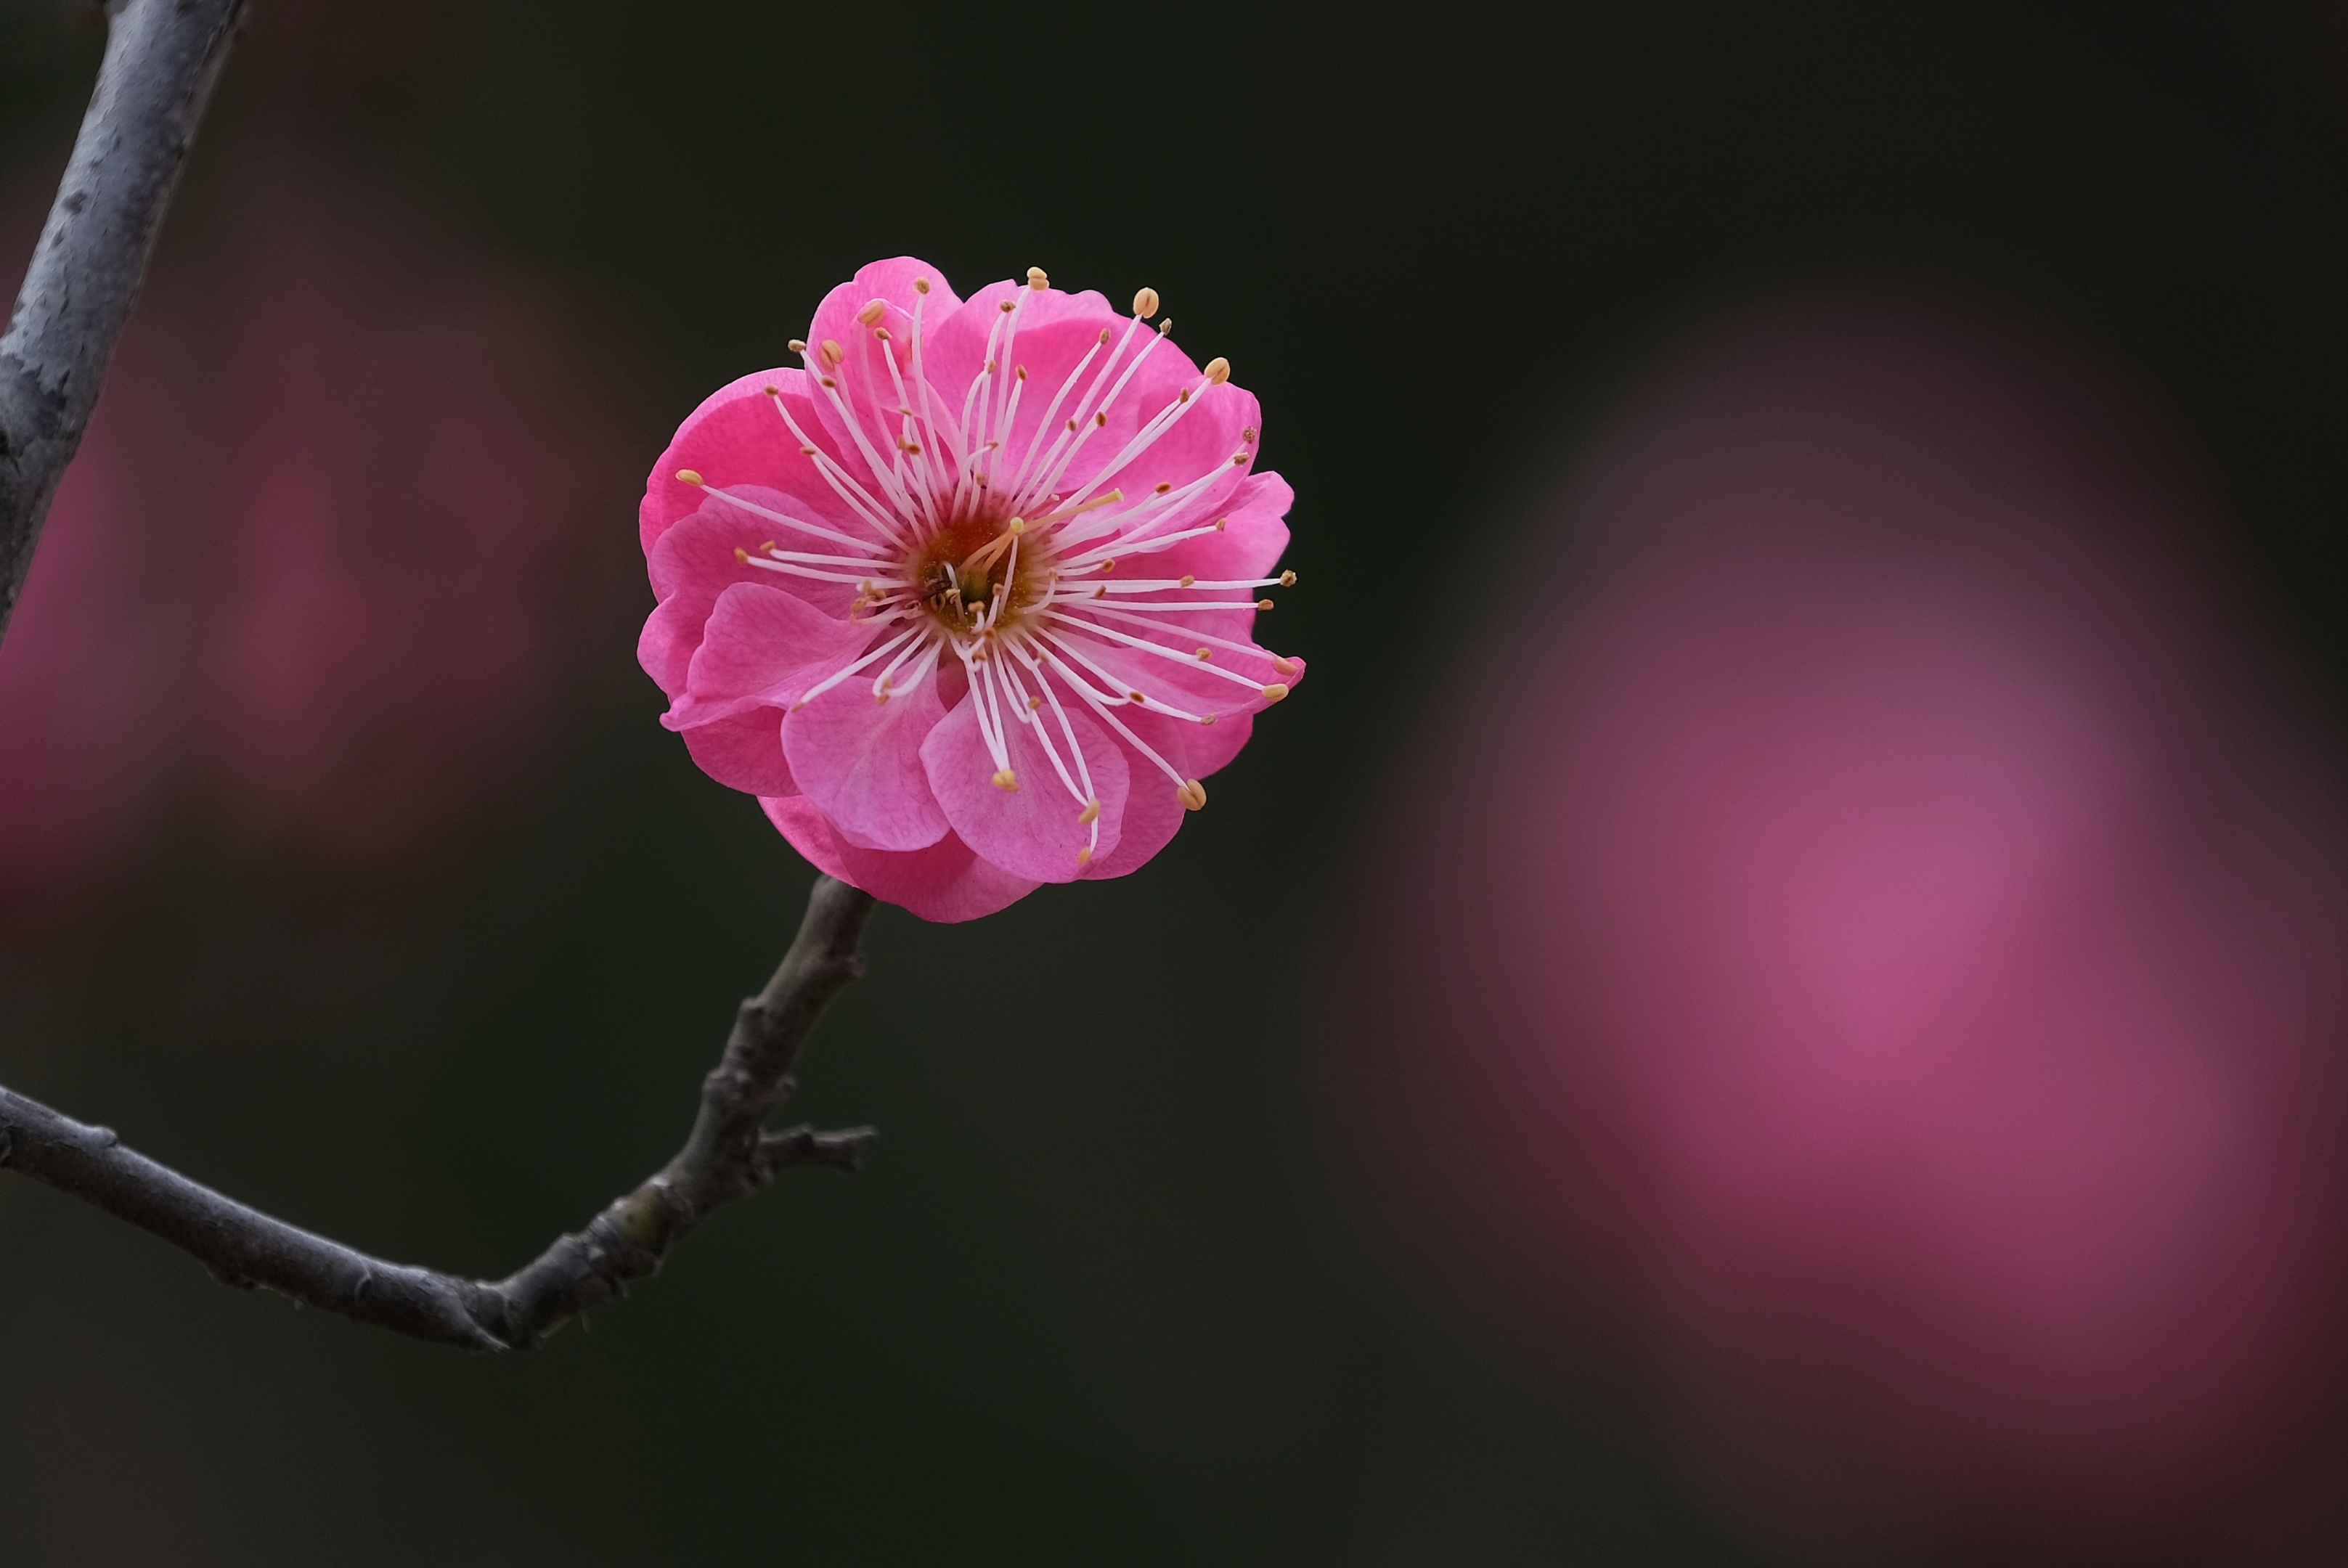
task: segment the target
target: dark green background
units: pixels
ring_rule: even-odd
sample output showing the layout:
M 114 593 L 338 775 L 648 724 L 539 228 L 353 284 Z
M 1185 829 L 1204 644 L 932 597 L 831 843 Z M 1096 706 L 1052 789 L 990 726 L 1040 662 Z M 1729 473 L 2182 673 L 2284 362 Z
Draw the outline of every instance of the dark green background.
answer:
M 1541 1374 L 1383 1240 L 1317 1126 L 1309 1071 L 1313 988 L 1345 981 L 1331 918 L 1366 856 L 1358 815 L 1478 603 L 1474 570 L 1507 571 L 1509 508 L 1568 454 L 1573 425 L 1676 326 L 1776 283 L 1890 273 L 1954 284 L 2068 326 L 2172 403 L 2206 448 L 2279 630 L 2340 686 L 2348 415 L 2348 18 L 2314 5 L 1769 5 L 898 7 L 502 1 L 338 24 L 330 8 L 260 1 L 173 220 L 193 226 L 239 152 L 275 139 L 328 149 L 605 311 L 644 466 L 704 391 L 780 359 L 821 292 L 876 255 L 918 252 L 965 289 L 1040 262 L 1063 287 L 1159 288 L 1194 354 L 1227 354 L 1267 410 L 1265 460 L 1300 492 L 1281 641 L 1315 663 L 1169 851 L 1131 880 L 1045 892 L 973 927 L 875 919 L 870 979 L 839 1007 L 809 1061 L 804 1113 L 885 1130 L 866 1177 L 800 1175 L 696 1237 L 657 1284 L 533 1358 L 469 1359 L 219 1288 L 176 1254 L 43 1191 L 0 1180 L 0 1549 L 8 1563 L 1739 1563 L 1758 1552 L 1684 1488 L 1604 1375 Z M 250 1200 L 390 1255 L 499 1274 L 665 1157 L 731 1013 L 780 951 L 809 875 L 747 802 L 694 770 L 632 660 L 644 596 L 622 605 L 572 681 L 561 751 L 541 788 L 427 859 L 374 876 L 327 875 L 196 823 L 92 917 L 0 951 L 0 1076 Z M 53 180 L 85 97 L 101 34 L 81 9 L 0 5 L 0 170 Z M 582 572 L 639 573 L 629 490 L 578 524 Z

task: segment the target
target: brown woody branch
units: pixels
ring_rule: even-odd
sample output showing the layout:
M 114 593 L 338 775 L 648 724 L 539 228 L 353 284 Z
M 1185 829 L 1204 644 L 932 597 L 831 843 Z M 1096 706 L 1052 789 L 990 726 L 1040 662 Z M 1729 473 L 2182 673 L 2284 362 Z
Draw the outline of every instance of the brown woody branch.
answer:
M 719 1065 L 705 1078 L 699 1112 L 684 1148 L 659 1172 L 609 1205 L 581 1231 L 560 1237 L 531 1263 L 501 1281 L 475 1280 L 381 1260 L 252 1209 L 125 1147 L 112 1131 L 80 1123 L 0 1087 L 0 1165 L 88 1202 L 181 1248 L 226 1283 L 268 1289 L 362 1322 L 431 1340 L 489 1351 L 531 1348 L 558 1327 L 656 1273 L 670 1250 L 721 1206 L 760 1190 L 785 1169 L 808 1164 L 855 1171 L 875 1135 L 870 1127 L 825 1133 L 803 1125 L 772 1132 L 764 1123 L 792 1090 L 791 1070 L 826 1005 L 863 970 L 858 942 L 873 905 L 871 896 L 827 876 L 818 878 L 798 936 L 763 991 L 742 1002 Z
M 108 40 L 95 91 L 0 346 L 0 636 L 4 636 L 59 480 L 78 446 L 114 349 L 138 293 L 178 173 L 243 16 L 245 0 L 108 0 Z

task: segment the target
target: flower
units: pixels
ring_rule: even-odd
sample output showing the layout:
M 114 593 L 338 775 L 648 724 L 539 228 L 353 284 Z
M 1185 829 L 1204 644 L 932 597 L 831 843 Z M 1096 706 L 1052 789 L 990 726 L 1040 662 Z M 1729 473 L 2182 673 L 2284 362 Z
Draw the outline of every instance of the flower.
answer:
M 1824 291 L 1756 307 L 1674 345 L 1623 399 L 1512 552 L 1528 568 L 1398 760 L 1329 971 L 1322 1061 L 1391 1211 L 1437 1249 L 1418 1274 L 1482 1284 L 1540 1348 L 1585 1356 L 1610 1317 L 1648 1398 L 1726 1502 L 1818 1560 L 2168 1561 L 2172 1542 L 2221 1539 L 2256 1488 L 2258 1520 L 2281 1518 L 2348 1403 L 2339 1320 L 2348 1307 L 2348 788 L 2332 736 L 2290 701 L 2226 605 L 2216 522 L 2197 498 L 2168 423 L 2079 352 L 1981 310 Z
M 871 264 L 825 298 L 798 354 L 806 364 L 737 379 L 687 418 L 650 477 L 639 523 L 658 605 L 645 624 L 639 659 L 672 701 L 664 720 L 717 781 L 756 794 L 782 835 L 822 870 L 935 921 L 968 920 L 1004 907 L 1042 884 L 1125 876 L 1157 854 L 1250 735 L 1253 714 L 1287 695 L 1303 669 L 1252 640 L 1260 590 L 1296 580 L 1273 569 L 1286 546 L 1292 488 L 1275 475 L 1253 473 L 1261 415 L 1220 358 L 1200 369 L 1172 343 L 1153 290 L 1139 291 L 1128 319 L 1097 293 L 1055 291 L 1039 268 L 958 301 L 934 268 L 903 257 Z
M 85 907 L 164 833 L 208 821 L 247 843 L 343 869 L 386 869 L 422 856 L 518 795 L 544 761 L 573 653 L 620 602 L 624 559 L 561 551 L 564 528 L 636 477 L 612 462 L 629 410 L 607 390 L 626 379 L 582 375 L 578 315 L 544 280 L 511 267 L 326 156 L 273 149 L 243 158 L 149 278 L 77 459 L 65 476 L 0 660 L 0 927 L 50 921 Z M 0 232 L 35 231 L 42 207 L 0 207 Z

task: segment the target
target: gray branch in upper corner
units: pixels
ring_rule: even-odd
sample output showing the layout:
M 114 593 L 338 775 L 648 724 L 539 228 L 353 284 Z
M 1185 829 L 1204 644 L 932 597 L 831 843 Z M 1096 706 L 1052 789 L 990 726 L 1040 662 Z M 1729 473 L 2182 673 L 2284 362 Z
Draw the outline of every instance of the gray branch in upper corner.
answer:
M 0 346 L 0 637 L 4 637 L 59 480 L 78 446 L 116 344 L 136 299 L 175 181 L 244 13 L 246 0 L 108 0 L 108 36 L 96 88 Z
M 791 1069 L 824 1008 L 863 969 L 858 944 L 874 902 L 870 895 L 829 877 L 819 877 L 797 937 L 765 989 L 742 1002 L 720 1062 L 704 1080 L 700 1109 L 684 1148 L 659 1172 L 609 1205 L 582 1231 L 560 1237 L 530 1264 L 501 1281 L 476 1280 L 380 1260 L 245 1206 L 123 1146 L 112 1131 L 80 1123 L 0 1087 L 0 1164 L 88 1202 L 187 1251 L 223 1282 L 276 1291 L 300 1302 L 421 1338 L 489 1351 L 530 1348 L 563 1324 L 656 1273 L 669 1250 L 720 1206 L 761 1189 L 784 1169 L 808 1164 L 856 1170 L 875 1134 L 870 1127 L 824 1133 L 805 1126 L 770 1132 L 763 1123 L 792 1090 Z

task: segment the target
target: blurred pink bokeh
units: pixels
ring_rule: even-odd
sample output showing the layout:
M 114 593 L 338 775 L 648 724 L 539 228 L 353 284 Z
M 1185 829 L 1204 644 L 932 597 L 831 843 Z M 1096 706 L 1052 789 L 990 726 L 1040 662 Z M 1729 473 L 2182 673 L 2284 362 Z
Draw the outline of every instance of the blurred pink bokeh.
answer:
M 1388 795 L 1363 908 L 1335 976 L 1344 999 L 1323 1062 L 1343 1127 L 1375 1150 L 1380 1211 L 1478 1286 L 1529 1345 L 1587 1364 L 1632 1348 L 1635 1384 L 1727 1507 L 1816 1550 L 2191 1556 L 2265 1506 L 2340 1404 L 2348 1205 L 2339 1046 L 2348 1031 L 2348 804 L 2328 738 L 2291 712 L 2230 614 L 2211 529 L 2165 430 L 2080 363 L 1965 312 L 1814 299 L 1746 316 L 1682 346 L 1612 419 L 1515 564 L 1529 582 L 1451 684 Z
M 579 341 L 572 311 L 538 283 L 332 163 L 306 164 L 245 152 L 231 189 L 198 191 L 168 241 L 123 342 L 81 453 L 64 482 L 0 660 L 0 897 L 13 924 L 63 912 L 93 896 L 160 832 L 209 821 L 278 851 L 345 866 L 379 865 L 420 851 L 514 787 L 550 734 L 569 660 L 630 578 L 623 555 L 592 548 L 626 513 L 632 486 L 609 352 Z M 38 206 L 31 202 L 14 228 L 28 250 Z

